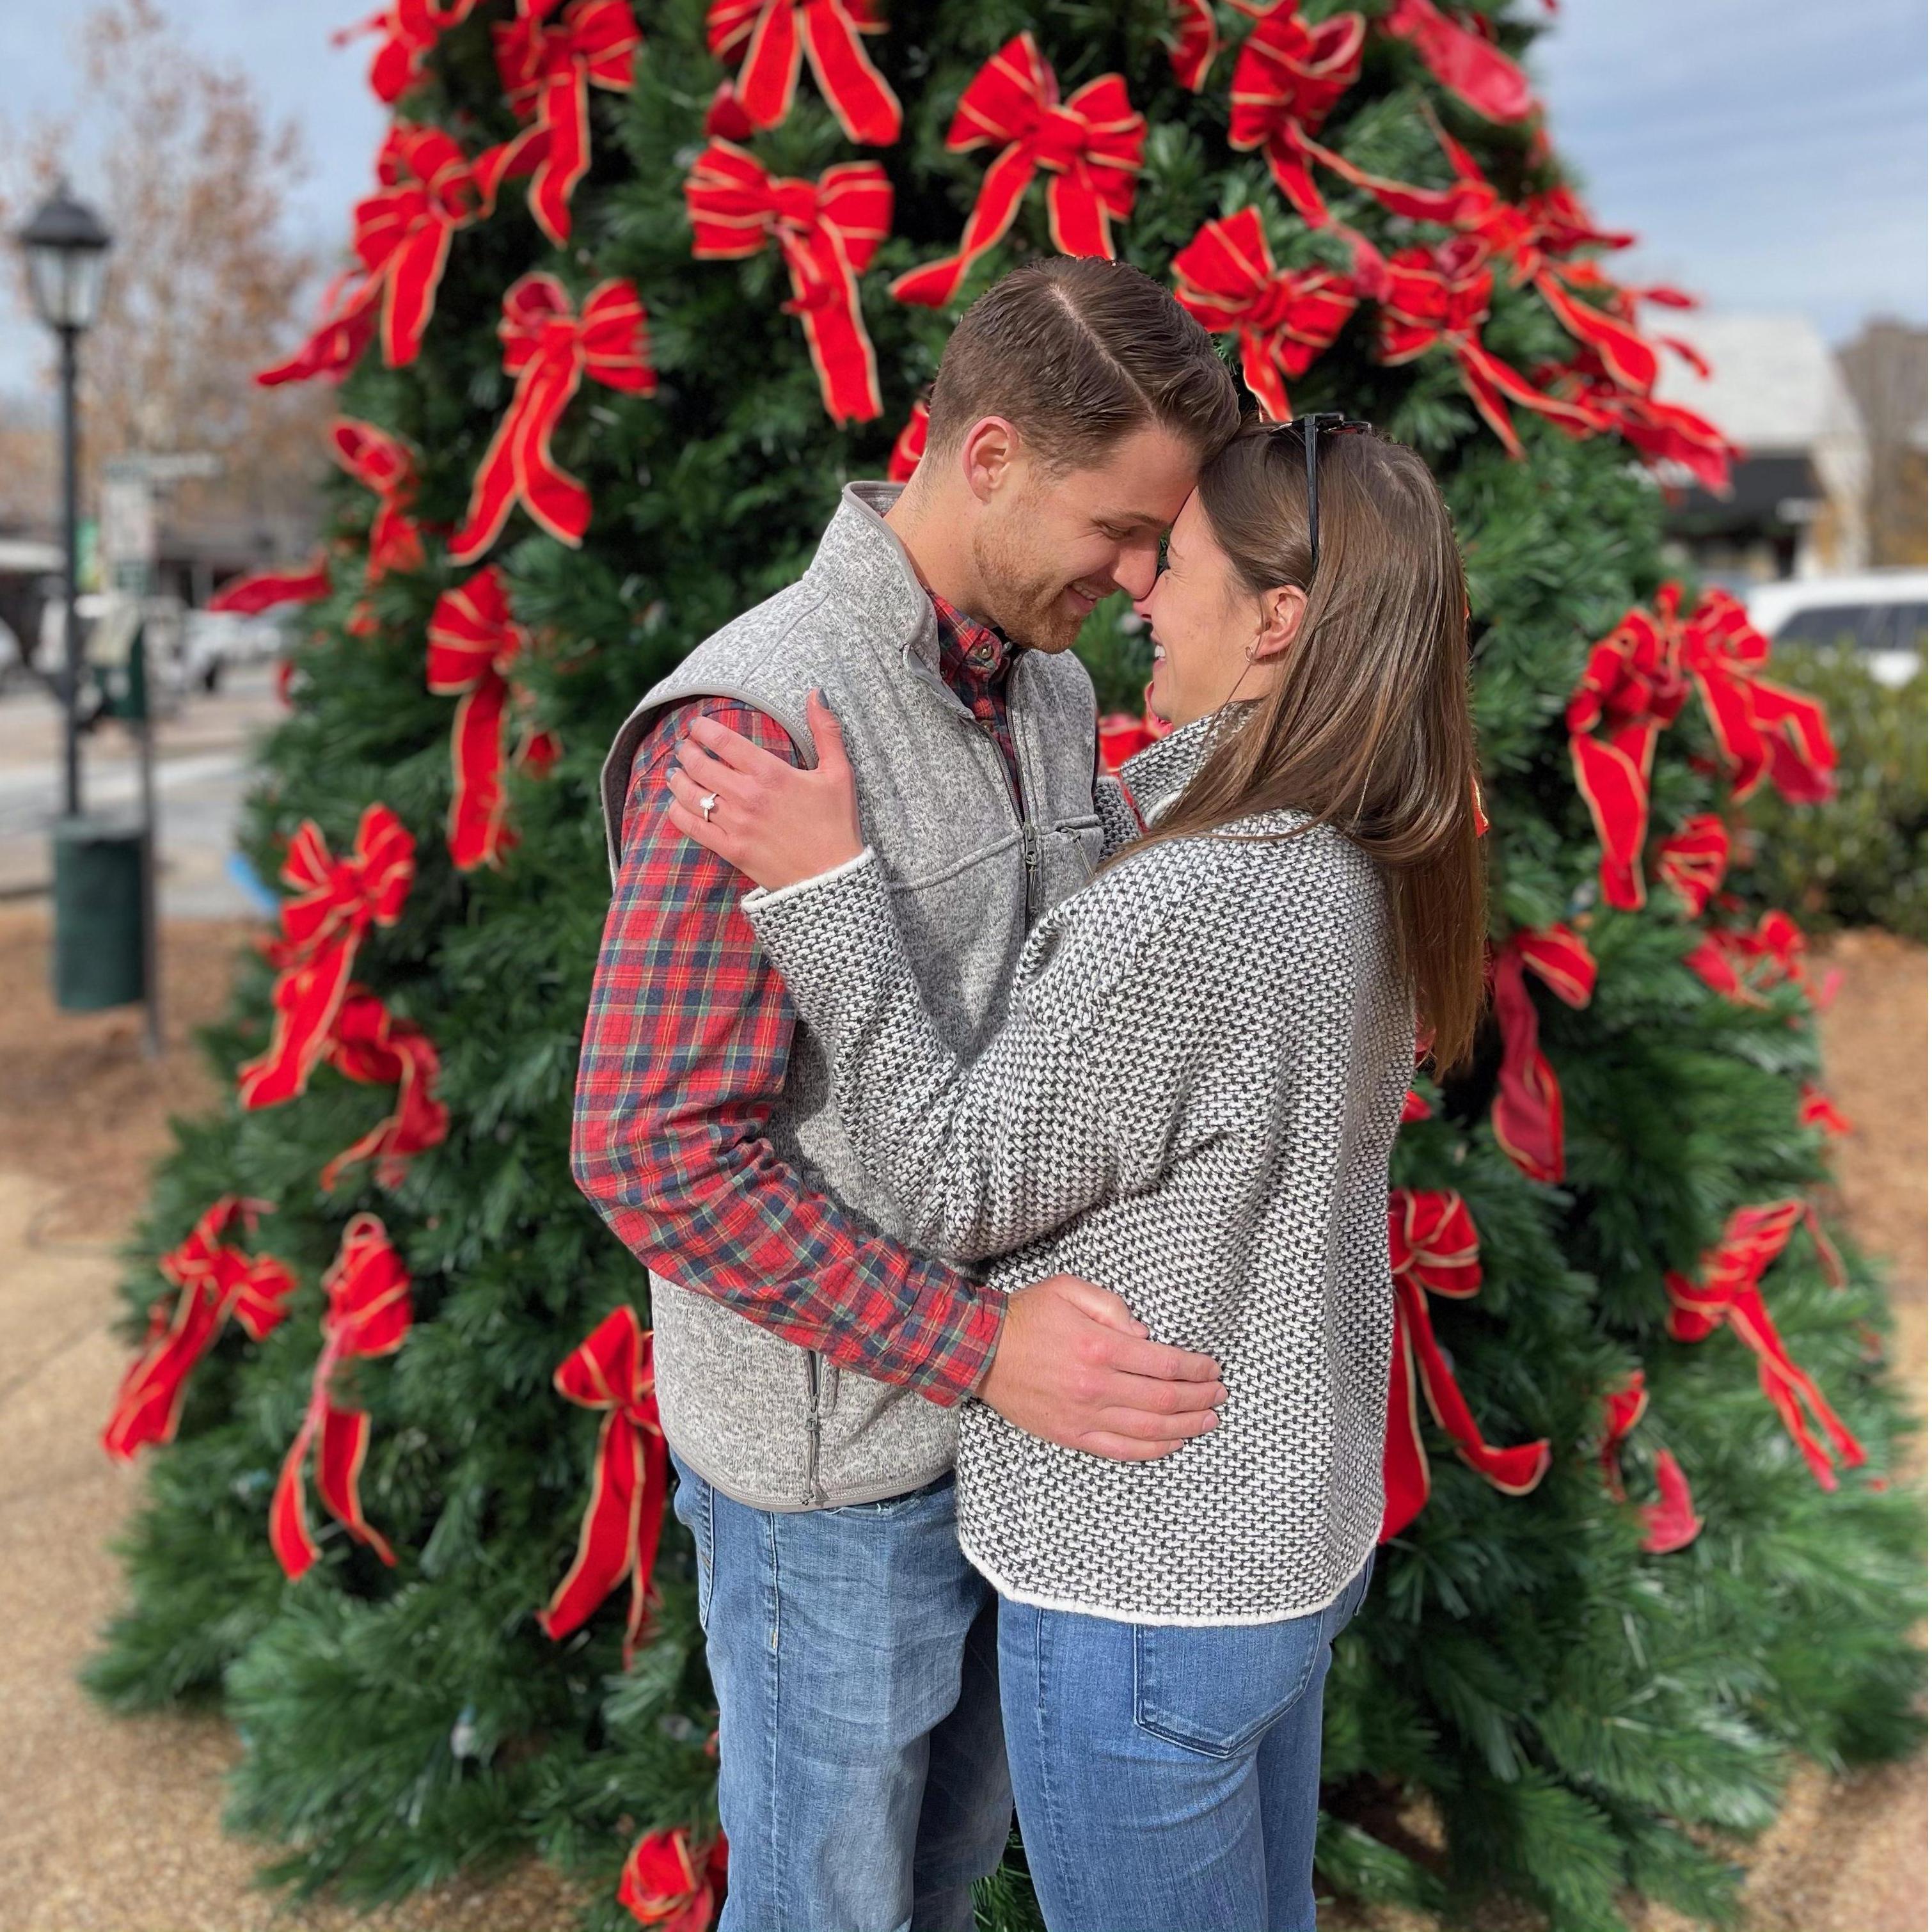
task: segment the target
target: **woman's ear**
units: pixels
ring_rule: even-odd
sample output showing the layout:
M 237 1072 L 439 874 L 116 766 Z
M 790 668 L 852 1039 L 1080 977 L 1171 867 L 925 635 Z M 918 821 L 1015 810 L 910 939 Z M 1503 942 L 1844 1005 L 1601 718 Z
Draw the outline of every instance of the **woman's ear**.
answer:
M 1288 585 L 1270 589 L 1261 599 L 1262 624 L 1248 656 L 1256 663 L 1277 658 L 1284 654 L 1298 634 L 1305 616 L 1308 594 L 1299 586 Z

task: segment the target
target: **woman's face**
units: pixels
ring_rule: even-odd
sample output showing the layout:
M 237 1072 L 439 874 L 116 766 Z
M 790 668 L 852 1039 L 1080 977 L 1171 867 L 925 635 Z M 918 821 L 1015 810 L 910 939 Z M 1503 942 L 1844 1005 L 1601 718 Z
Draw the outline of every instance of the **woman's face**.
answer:
M 1166 564 L 1148 594 L 1132 605 L 1148 625 L 1156 657 L 1148 699 L 1154 712 L 1177 727 L 1210 714 L 1231 700 L 1258 698 L 1271 683 L 1286 639 L 1270 637 L 1270 599 L 1258 598 L 1244 585 L 1214 538 L 1197 491 L 1187 498 L 1168 536 Z

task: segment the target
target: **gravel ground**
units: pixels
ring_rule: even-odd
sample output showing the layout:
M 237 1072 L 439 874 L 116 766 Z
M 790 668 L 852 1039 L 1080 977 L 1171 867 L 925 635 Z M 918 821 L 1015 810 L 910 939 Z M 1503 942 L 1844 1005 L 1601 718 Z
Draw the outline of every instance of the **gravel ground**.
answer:
M 220 1721 L 176 1715 L 112 1720 L 82 1695 L 73 1673 L 118 1596 L 118 1571 L 106 1546 L 137 1494 L 141 1474 L 110 1465 L 96 1439 L 125 1359 L 106 1328 L 114 1309 L 114 1244 L 143 1196 L 147 1164 L 166 1143 L 166 1117 L 203 1105 L 209 1089 L 185 1033 L 219 1010 L 239 924 L 177 922 L 165 929 L 170 1052 L 158 1064 L 140 1058 L 136 1014 L 57 1015 L 46 993 L 45 906 L 0 904 L 0 1330 L 9 1338 L 0 1381 L 0 1607 L 10 1639 L 0 1660 L 8 1748 L 0 1756 L 0 1929 L 17 1932 L 564 1932 L 576 1919 L 572 1888 L 536 1864 L 486 1887 L 453 1885 L 366 1917 L 328 1902 L 292 1909 L 253 1886 L 254 1848 L 221 1832 L 222 1778 L 237 1748 Z M 1924 1413 L 1926 1328 L 1925 952 L 1883 934 L 1847 935 L 1833 952 L 1846 982 L 1825 1028 L 1830 1089 L 1856 1126 L 1838 1160 L 1844 1206 L 1863 1243 L 1893 1262 L 1900 1369 Z M 1752 1851 L 1746 1932 L 1918 1932 L 1927 1924 L 1925 1761 L 1834 1780 L 1802 1770 L 1780 1822 Z M 1330 1932 L 1406 1932 L 1400 1916 L 1324 1915 Z M 1633 1916 L 1636 1932 L 1686 1932 L 1674 1914 Z M 1529 1932 L 1531 1918 L 1499 1912 L 1480 1932 Z

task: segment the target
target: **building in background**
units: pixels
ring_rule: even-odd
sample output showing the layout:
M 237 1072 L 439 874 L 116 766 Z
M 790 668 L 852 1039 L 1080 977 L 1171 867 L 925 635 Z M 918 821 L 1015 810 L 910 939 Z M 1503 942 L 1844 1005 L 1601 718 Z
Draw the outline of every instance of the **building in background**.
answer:
M 1860 571 L 1870 561 L 1871 443 L 1864 418 L 1840 361 L 1812 320 L 1798 314 L 1679 314 L 1652 309 L 1646 317 L 1648 330 L 1683 339 L 1711 365 L 1705 378 L 1679 358 L 1667 356 L 1657 388 L 1660 399 L 1685 406 L 1713 422 L 1744 454 L 1734 466 L 1730 492 L 1720 497 L 1685 479 L 1666 511 L 1666 532 L 1683 561 L 1708 580 L 1739 590 L 1776 579 Z
M 1839 350 L 1839 361 L 1860 412 L 1869 442 L 1870 472 L 1867 518 L 1870 563 L 1880 567 L 1922 567 L 1927 563 L 1928 389 L 1928 336 L 1926 328 L 1888 318 L 1868 320 L 1856 338 Z

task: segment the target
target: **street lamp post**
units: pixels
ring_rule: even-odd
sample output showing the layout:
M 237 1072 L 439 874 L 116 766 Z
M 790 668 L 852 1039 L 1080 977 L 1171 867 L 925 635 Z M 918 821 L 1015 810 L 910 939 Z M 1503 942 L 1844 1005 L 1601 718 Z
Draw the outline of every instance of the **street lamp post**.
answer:
M 62 496 L 64 594 L 64 810 L 70 819 L 79 814 L 81 804 L 79 746 L 79 712 L 82 658 L 78 625 L 78 436 L 76 393 L 79 339 L 97 318 L 111 236 L 91 208 L 73 196 L 63 182 L 16 236 L 26 256 L 34 309 L 59 340 L 62 397 Z

